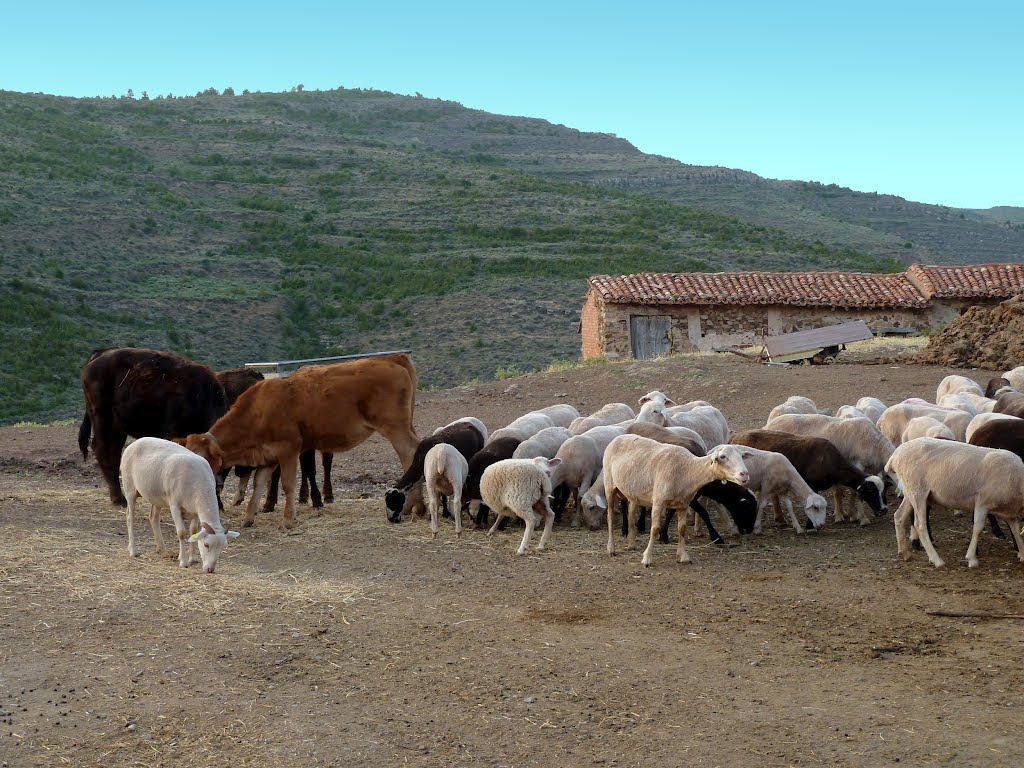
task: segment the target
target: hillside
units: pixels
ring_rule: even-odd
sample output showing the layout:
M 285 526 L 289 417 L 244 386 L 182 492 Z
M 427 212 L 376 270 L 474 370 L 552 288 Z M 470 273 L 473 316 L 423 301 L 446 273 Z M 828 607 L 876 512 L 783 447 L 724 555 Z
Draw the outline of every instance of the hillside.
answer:
M 1001 260 L 1020 257 L 1024 228 L 965 212 L 798 183 L 770 182 L 742 172 L 696 167 L 641 153 L 624 140 L 533 120 L 492 115 L 449 102 L 372 91 L 342 90 L 278 94 L 206 95 L 168 99 L 74 99 L 0 92 L 0 334 L 0 422 L 73 416 L 82 410 L 77 375 L 91 348 L 130 343 L 174 350 L 220 368 L 255 360 L 411 347 L 425 386 L 443 386 L 578 356 L 576 325 L 588 275 L 596 272 L 801 268 L 899 269 L 907 261 Z M 978 246 L 969 254 L 958 249 L 968 240 Z

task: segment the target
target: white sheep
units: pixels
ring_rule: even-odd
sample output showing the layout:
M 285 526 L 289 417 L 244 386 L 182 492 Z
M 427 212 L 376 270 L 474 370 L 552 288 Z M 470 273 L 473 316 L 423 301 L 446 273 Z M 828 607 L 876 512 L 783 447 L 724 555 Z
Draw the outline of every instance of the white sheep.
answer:
M 1006 419 L 1018 419 L 1019 417 L 1010 414 L 1000 413 L 984 412 L 978 414 L 972 418 L 965 432 L 965 442 L 970 442 L 975 431 L 985 424 L 995 420 Z
M 614 532 L 614 510 L 620 496 L 628 502 L 629 527 L 626 548 L 632 548 L 635 537 L 635 520 L 638 506 L 651 507 L 651 522 L 650 539 L 642 559 L 644 567 L 651 565 L 654 544 L 659 535 L 663 517 L 667 509 L 677 509 L 678 562 L 689 562 L 690 558 L 685 548 L 685 512 L 696 493 L 705 485 L 716 480 L 729 480 L 740 485 L 746 485 L 748 473 L 743 460 L 746 447 L 727 445 L 716 447 L 706 457 L 695 457 L 684 448 L 657 442 L 638 435 L 622 435 L 612 440 L 605 453 L 604 471 L 605 499 L 608 508 L 609 554 L 615 555 Z
M 160 510 L 170 508 L 179 544 L 179 566 L 186 569 L 193 562 L 194 548 L 198 547 L 204 571 L 214 573 L 217 562 L 229 539 L 240 536 L 237 531 L 225 531 L 220 522 L 215 477 L 207 460 L 173 442 L 153 437 L 143 437 L 131 443 L 123 452 L 120 465 L 121 483 L 127 503 L 126 517 L 130 557 L 139 556 L 134 533 L 134 518 L 137 500 L 141 497 L 151 504 L 150 519 L 158 553 L 166 552 L 160 525 Z M 185 519 L 191 522 L 187 529 Z
M 551 418 L 545 414 L 536 411 L 532 411 L 519 417 L 504 427 L 494 431 L 486 442 L 491 443 L 505 437 L 513 437 L 523 442 L 547 427 L 556 426 Z
M 936 404 L 940 407 L 944 408 L 960 410 L 968 413 L 973 417 L 978 412 L 973 402 L 961 393 L 949 393 L 938 399 Z
M 915 398 L 913 403 L 905 401 L 887 408 L 877 422 L 877 427 L 888 440 L 896 447 L 902 442 L 902 437 L 911 419 L 921 416 L 930 416 L 946 424 L 951 430 L 958 441 L 964 441 L 967 427 L 973 417 L 969 413 L 956 409 L 946 409 Z
M 624 403 L 610 403 L 602 406 L 599 410 L 588 416 L 575 419 L 569 426 L 570 431 L 576 436 L 594 427 L 598 426 L 618 424 L 623 421 L 635 419 L 636 412 L 628 405 Z
M 920 416 L 910 420 L 901 438 L 901 444 L 924 437 L 930 437 L 938 439 L 955 440 L 955 436 L 946 424 L 930 416 Z
M 1006 379 L 1014 389 L 1024 391 L 1024 366 L 1019 366 L 1003 374 L 1002 378 Z
M 555 510 L 560 514 L 567 508 L 570 495 L 573 499 L 572 525 L 578 525 L 580 510 L 580 499 L 590 488 L 602 469 L 604 452 L 608 444 L 616 437 L 625 433 L 625 427 L 614 425 L 608 425 L 593 428 L 582 435 L 576 435 L 565 441 L 556 454 L 559 464 L 551 473 L 552 486 L 556 492 Z
M 647 401 L 642 406 L 634 421 L 640 423 L 650 423 L 662 427 L 669 426 L 669 418 L 667 414 L 665 405 L 656 401 Z
M 559 449 L 573 434 L 565 427 L 561 426 L 557 426 L 544 429 L 519 445 L 513 454 L 512 458 L 519 459 L 531 459 L 541 456 L 552 459 L 557 453 Z
M 551 470 L 559 465 L 560 460 L 539 457 L 531 460 L 511 459 L 500 460 L 485 469 L 480 481 L 480 489 L 483 500 L 496 514 L 495 523 L 488 532 L 488 536 L 493 536 L 502 518 L 514 516 L 521 518 L 526 523 L 526 531 L 516 555 L 525 554 L 534 530 L 539 522 L 544 521 L 544 530 L 538 546 L 539 551 L 545 549 L 550 536 L 554 515 L 549 504 L 552 487 Z
M 653 390 L 640 398 L 638 403 L 641 407 L 648 402 L 656 402 L 667 408 L 675 406 L 676 404 L 668 395 L 658 390 Z
M 874 423 L 877 424 L 878 420 L 887 407 L 882 400 L 872 397 L 866 396 L 860 398 L 855 405 L 862 413 Z
M 580 417 L 578 410 L 573 406 L 566 404 L 556 404 L 536 410 L 536 412 L 548 416 L 552 421 L 555 426 L 567 428 L 575 419 Z
M 676 426 L 688 428 L 698 433 L 704 441 L 708 449 L 728 442 L 730 431 L 726 417 L 716 408 L 707 404 L 707 406 L 698 406 L 689 411 L 684 412 L 670 413 L 671 421 L 670 426 Z
M 906 561 L 911 557 L 907 543 L 907 524 L 912 514 L 914 529 L 932 564 L 939 568 L 945 564 L 934 548 L 927 525 L 928 505 L 953 509 L 974 509 L 972 537 L 966 555 L 969 568 L 978 566 L 977 549 L 979 537 L 990 514 L 1008 521 L 1017 548 L 1018 560 L 1024 563 L 1024 542 L 1021 537 L 1020 522 L 1024 508 L 1024 463 L 1019 456 L 1006 450 L 986 448 L 931 438 L 919 438 L 898 447 L 887 464 L 886 471 L 894 473 L 899 479 L 904 499 L 894 518 L 898 552 Z
M 775 513 L 779 513 L 779 499 L 784 504 L 787 516 L 797 533 L 801 535 L 804 531 L 794 511 L 791 497 L 795 497 L 802 502 L 807 519 L 815 530 L 822 528 L 826 523 L 827 501 L 810 488 L 786 456 L 780 453 L 752 448 L 745 448 L 750 455 L 743 458 L 749 474 L 747 487 L 758 499 L 758 511 L 753 533 L 761 533 L 764 512 L 770 501 L 775 500 Z
M 467 460 L 454 446 L 440 442 L 429 450 L 424 459 L 424 477 L 425 491 L 430 517 L 432 538 L 436 538 L 439 530 L 438 519 L 438 509 L 441 502 L 440 498 L 442 494 L 449 498 L 450 508 L 455 519 L 456 537 L 462 537 L 462 495 L 469 469 Z
M 964 392 L 968 392 L 983 396 L 984 392 L 983 388 L 976 382 L 972 379 L 961 375 L 948 375 L 942 379 L 936 390 L 936 403 L 940 403 L 945 396 Z
M 774 407 L 770 413 L 767 422 L 780 415 L 799 414 L 815 414 L 819 412 L 817 406 L 814 401 L 807 397 L 794 395 L 787 398 L 785 402 Z

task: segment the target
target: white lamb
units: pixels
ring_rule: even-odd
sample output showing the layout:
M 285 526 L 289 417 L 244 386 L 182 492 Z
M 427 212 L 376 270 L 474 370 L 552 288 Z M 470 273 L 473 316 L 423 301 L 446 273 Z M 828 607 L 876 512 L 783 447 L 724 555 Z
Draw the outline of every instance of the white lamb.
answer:
M 977 429 L 993 420 L 1008 419 L 1017 419 L 1018 417 L 1010 414 L 986 412 L 977 414 L 970 422 L 966 430 L 964 442 L 970 442 L 972 436 Z
M 545 428 L 556 426 L 551 418 L 545 414 L 534 411 L 522 415 L 506 426 L 494 431 L 486 442 L 490 443 L 505 437 L 513 437 L 521 441 L 528 439 Z
M 698 433 L 704 441 L 708 449 L 727 443 L 729 439 L 730 430 L 725 416 L 716 408 L 712 406 L 698 406 L 689 411 L 678 413 L 671 416 L 671 426 L 676 426 L 688 428 Z
M 576 436 L 594 427 L 599 426 L 617 424 L 623 421 L 635 419 L 636 412 L 628 405 L 624 403 L 610 403 L 602 406 L 599 410 L 588 416 L 575 419 L 569 426 L 570 431 Z
M 948 426 L 942 422 L 930 416 L 920 416 L 910 420 L 901 438 L 901 444 L 924 437 L 949 440 L 956 440 L 955 436 Z
M 432 534 L 432 538 L 436 538 L 439 530 L 438 519 L 438 509 L 441 502 L 440 498 L 442 494 L 448 497 L 455 521 L 456 537 L 462 537 L 462 495 L 469 469 L 467 459 L 453 446 L 442 442 L 432 447 L 427 453 L 424 459 L 424 480 Z
M 573 434 L 565 427 L 561 426 L 545 428 L 518 446 L 513 454 L 512 458 L 519 459 L 530 459 L 542 456 L 548 458 L 553 458 L 557 453 L 559 449 Z
M 632 548 L 635 538 L 635 520 L 638 506 L 651 507 L 651 526 L 650 539 L 642 559 L 644 567 L 651 565 L 654 544 L 660 533 L 663 516 L 668 508 L 677 508 L 678 562 L 689 562 L 690 558 L 685 548 L 685 514 L 681 511 L 688 508 L 696 492 L 705 485 L 716 480 L 729 480 L 745 486 L 749 477 L 744 462 L 745 447 L 725 445 L 716 448 L 706 457 L 695 457 L 684 448 L 660 443 L 638 435 L 622 435 L 611 442 L 606 450 L 604 466 L 605 499 L 608 508 L 609 554 L 615 555 L 614 532 L 614 511 L 620 497 L 628 501 L 630 525 L 627 536 L 626 549 Z
M 749 473 L 748 488 L 758 498 L 758 511 L 753 533 L 761 533 L 764 512 L 771 500 L 775 500 L 777 515 L 779 499 L 784 504 L 787 516 L 797 533 L 801 535 L 804 531 L 794 511 L 791 496 L 803 502 L 804 511 L 812 527 L 817 530 L 825 526 L 827 511 L 827 501 L 810 488 L 786 456 L 780 453 L 747 447 L 745 451 L 744 462 Z
M 229 539 L 241 535 L 235 531 L 225 531 L 220 522 L 215 477 L 207 460 L 173 442 L 153 437 L 143 437 L 130 444 L 123 452 L 120 465 L 121 483 L 127 503 L 126 517 L 130 557 L 139 556 L 134 533 L 134 518 L 137 501 L 140 497 L 151 503 L 150 521 L 159 554 L 166 552 L 159 521 L 161 509 L 170 508 L 179 543 L 179 566 L 186 569 L 193 562 L 194 548 L 198 547 L 204 571 L 214 573 L 217 562 Z M 191 522 L 187 529 L 185 519 Z
M 501 460 L 486 468 L 480 480 L 480 488 L 483 501 L 497 514 L 495 522 L 487 536 L 493 536 L 502 518 L 514 516 L 521 518 L 526 523 L 526 531 L 516 555 L 525 554 L 534 530 L 539 522 L 544 521 L 544 530 L 538 546 L 539 551 L 545 549 L 550 536 L 554 515 L 549 504 L 549 497 L 552 491 L 551 470 L 559 464 L 561 460 L 539 457 L 531 460 L 511 459 Z
M 1009 451 L 928 438 L 919 438 L 898 447 L 886 466 L 886 471 L 893 472 L 899 479 L 904 499 L 894 518 L 898 552 L 907 561 L 911 555 L 907 543 L 907 524 L 912 514 L 914 529 L 932 564 L 939 568 L 945 564 L 933 546 L 927 524 L 928 505 L 955 509 L 974 510 L 973 530 L 966 556 L 970 568 L 978 566 L 977 549 L 979 537 L 990 514 L 1008 521 L 1017 548 L 1018 560 L 1024 563 L 1024 542 L 1021 537 L 1020 523 L 1024 509 L 1024 463 L 1019 456 Z

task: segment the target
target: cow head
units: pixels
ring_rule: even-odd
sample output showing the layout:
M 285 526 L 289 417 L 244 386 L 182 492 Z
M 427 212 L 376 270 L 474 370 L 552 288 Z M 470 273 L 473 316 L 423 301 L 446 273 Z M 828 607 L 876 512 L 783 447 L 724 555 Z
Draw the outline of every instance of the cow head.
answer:
M 224 458 L 223 450 L 214 436 L 208 432 L 201 434 L 192 434 L 187 437 L 184 444 L 186 448 L 207 460 L 215 476 L 219 474 L 223 468 Z

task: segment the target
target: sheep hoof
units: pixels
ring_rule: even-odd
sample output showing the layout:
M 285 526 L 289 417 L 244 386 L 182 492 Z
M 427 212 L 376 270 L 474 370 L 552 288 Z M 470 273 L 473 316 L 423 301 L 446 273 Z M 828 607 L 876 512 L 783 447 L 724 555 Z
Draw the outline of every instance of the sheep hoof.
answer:
M 519 556 L 522 556 L 526 554 L 526 550 L 524 549 L 518 549 L 516 553 L 518 557 Z
M 940 568 L 944 567 L 945 563 L 944 562 L 941 558 L 937 558 L 937 560 L 933 562 L 933 564 L 936 568 Z
M 129 556 L 133 558 L 135 558 L 139 557 L 139 551 L 136 549 L 130 549 L 129 552 Z M 160 552 L 160 549 L 156 551 Z
M 974 568 L 978 567 L 979 563 L 978 558 L 973 558 L 975 559 L 969 559 L 968 562 L 968 567 L 970 568 Z

